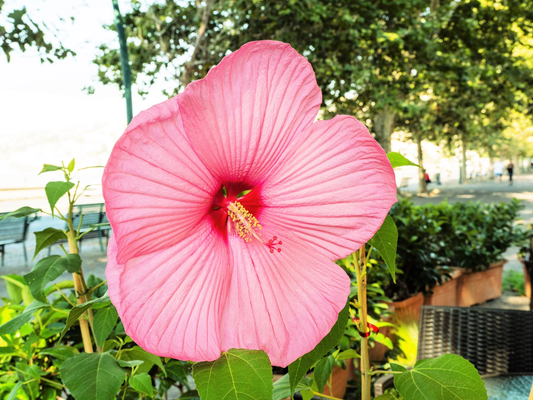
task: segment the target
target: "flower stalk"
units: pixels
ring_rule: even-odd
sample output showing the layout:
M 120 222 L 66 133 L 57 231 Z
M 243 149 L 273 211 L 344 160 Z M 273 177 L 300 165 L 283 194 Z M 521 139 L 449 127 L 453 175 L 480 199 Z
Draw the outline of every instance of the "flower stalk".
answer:
M 366 263 L 365 246 L 363 245 L 360 250 L 353 255 L 355 269 L 357 280 L 357 293 L 359 308 L 359 331 L 363 333 L 367 333 L 367 286 Z M 361 380 L 361 400 L 370 400 L 371 396 L 371 375 L 368 348 L 368 337 L 365 335 L 361 335 L 361 358 L 360 362 Z
M 66 219 L 69 229 L 67 233 L 70 254 L 79 254 L 77 239 L 77 233 L 72 224 L 72 212 L 73 204 L 69 193 L 69 213 Z M 74 287 L 77 299 L 77 305 L 84 304 L 87 300 L 85 294 L 87 290 L 81 267 L 80 266 L 80 271 L 73 273 L 73 277 Z M 93 348 L 89 326 L 89 321 L 85 318 L 80 318 L 79 321 L 80 329 L 85 352 L 89 353 L 93 353 Z M 88 315 L 92 323 L 92 314 L 89 309 Z

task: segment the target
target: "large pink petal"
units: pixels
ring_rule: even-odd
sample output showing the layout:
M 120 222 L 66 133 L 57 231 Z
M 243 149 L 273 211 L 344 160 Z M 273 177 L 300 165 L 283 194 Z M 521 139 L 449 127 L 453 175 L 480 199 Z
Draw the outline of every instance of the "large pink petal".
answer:
M 321 101 L 321 92 L 317 85 L 312 68 L 308 61 L 287 44 L 274 41 L 248 42 L 237 51 L 224 58 L 219 65 L 211 69 L 206 78 L 192 83 L 187 87 L 180 99 L 185 129 L 193 147 L 206 166 L 224 183 L 247 182 L 255 185 L 274 163 L 292 138 L 312 123 L 318 112 Z
M 118 262 L 123 263 L 134 257 L 167 248 L 187 237 L 205 215 L 211 205 L 213 195 L 220 185 L 197 157 L 184 133 L 177 98 L 173 98 L 139 114 L 132 122 L 116 144 L 105 169 L 103 179 L 103 192 L 106 203 L 106 211 L 115 234 L 118 247 Z
M 332 259 L 344 258 L 371 238 L 381 225 L 390 208 L 396 201 L 396 188 L 393 170 L 384 151 L 372 137 L 364 125 L 351 116 L 338 116 L 331 120 L 315 122 L 310 129 L 295 138 L 269 175 L 262 187 L 262 194 L 264 207 L 261 212 L 261 221 L 271 221 L 290 230 L 317 249 Z
M 265 238 L 275 235 L 282 240 L 281 252 L 270 253 L 269 248 L 256 239 L 246 243 L 239 237 L 230 235 L 229 240 L 234 260 L 233 273 L 222 323 L 221 339 L 224 352 L 232 348 L 261 349 L 267 353 L 273 365 L 285 366 L 313 349 L 330 330 L 336 321 L 340 311 L 345 305 L 350 289 L 350 279 L 342 269 L 289 232 L 270 225 L 265 220 L 263 232 Z
M 172 247 L 148 255 L 135 258 L 122 265 L 116 263 L 117 248 L 114 239 L 110 240 L 108 251 L 108 266 L 106 270 L 109 287 L 109 294 L 118 311 L 127 333 L 138 344 L 146 350 L 157 355 L 185 360 L 198 361 L 215 360 L 221 355 L 220 320 L 227 295 L 231 265 L 229 258 L 227 243 L 207 223 L 201 225 L 197 232 Z

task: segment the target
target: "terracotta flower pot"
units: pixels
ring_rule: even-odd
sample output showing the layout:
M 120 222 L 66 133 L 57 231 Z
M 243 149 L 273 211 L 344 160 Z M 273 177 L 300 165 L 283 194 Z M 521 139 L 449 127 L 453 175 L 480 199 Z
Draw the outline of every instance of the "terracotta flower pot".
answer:
M 419 293 L 405 300 L 396 302 L 386 303 L 389 305 L 389 309 L 397 315 L 395 317 L 398 321 L 407 323 L 412 322 L 418 322 L 420 314 L 420 309 L 424 302 L 424 297 L 422 293 Z
M 467 307 L 500 297 L 502 292 L 502 282 L 503 266 L 508 260 L 502 260 L 496 263 L 491 263 L 488 270 L 477 272 L 464 272 L 459 280 L 459 284 L 457 289 L 458 299 L 458 305 L 462 307 Z
M 432 294 L 425 297 L 424 300 L 424 305 L 443 306 L 458 306 L 458 288 L 460 285 L 460 279 L 462 275 L 462 268 L 453 268 L 452 279 L 449 280 L 440 285 L 435 286 L 432 290 Z

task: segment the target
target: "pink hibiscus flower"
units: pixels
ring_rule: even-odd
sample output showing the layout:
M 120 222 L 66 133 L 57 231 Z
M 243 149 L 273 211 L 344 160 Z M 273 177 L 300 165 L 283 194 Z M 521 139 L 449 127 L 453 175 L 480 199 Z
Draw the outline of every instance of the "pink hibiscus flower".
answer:
M 274 365 L 285 366 L 314 348 L 331 329 L 351 290 L 348 275 L 333 262 L 350 254 L 373 236 L 396 199 L 394 174 L 385 153 L 359 121 L 346 115 L 326 121 L 314 121 L 321 104 L 321 95 L 310 63 L 287 44 L 273 41 L 250 42 L 211 69 L 206 78 L 190 84 L 182 94 L 139 114 L 116 144 L 104 172 L 103 187 L 107 212 L 114 234 L 109 243 L 107 275 L 110 296 L 128 333 L 139 346 L 156 355 L 194 361 L 211 361 L 230 348 L 263 349 Z

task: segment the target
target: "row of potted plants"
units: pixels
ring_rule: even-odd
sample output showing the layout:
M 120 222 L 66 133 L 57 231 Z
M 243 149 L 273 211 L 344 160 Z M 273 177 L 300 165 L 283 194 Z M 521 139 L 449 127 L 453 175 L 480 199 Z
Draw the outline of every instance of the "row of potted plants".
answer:
M 468 202 L 451 204 L 447 202 L 417 206 L 408 199 L 401 199 L 391 210 L 390 214 L 396 222 L 398 233 L 397 267 L 400 271 L 396 284 L 390 280 L 384 283 L 385 293 L 392 300 L 390 305 L 399 320 L 418 320 L 421 305 L 469 306 L 499 297 L 501 293 L 503 266 L 506 261 L 502 259 L 503 253 L 510 247 L 524 240 L 524 231 L 515 225 L 522 207 L 519 201 L 515 199 L 508 203 L 490 204 Z M 374 278 L 380 279 L 387 276 L 374 273 Z M 387 268 L 382 261 L 381 268 Z M 372 281 L 373 275 L 368 278 Z

